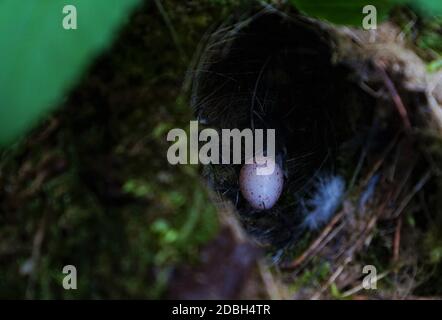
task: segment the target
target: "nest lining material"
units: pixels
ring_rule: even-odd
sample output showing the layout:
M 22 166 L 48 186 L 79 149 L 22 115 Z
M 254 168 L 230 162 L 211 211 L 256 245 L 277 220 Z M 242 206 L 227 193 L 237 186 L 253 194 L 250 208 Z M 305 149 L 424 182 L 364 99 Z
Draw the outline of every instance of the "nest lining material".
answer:
M 430 186 L 439 186 L 437 156 L 426 147 L 435 141 L 427 137 L 440 137 L 442 120 L 440 103 L 436 88 L 440 87 L 439 77 L 427 75 L 422 61 L 399 40 L 400 32 L 390 22 L 380 26 L 374 42 L 367 32 L 335 27 L 297 15 L 292 16 L 268 8 L 236 17 L 232 17 L 206 38 L 205 48 L 193 73 L 192 105 L 200 124 L 220 130 L 226 128 L 276 129 L 277 152 L 282 158 L 286 176 L 282 197 L 272 209 L 257 212 L 241 197 L 238 185 L 239 165 L 212 165 L 206 167 L 204 173 L 210 185 L 220 196 L 220 202 L 229 201 L 233 203 L 244 227 L 260 245 L 270 246 L 276 260 L 289 270 L 306 267 L 313 257 L 333 262 L 333 271 L 341 270 L 353 261 L 354 256 L 369 245 L 378 226 L 383 222 L 398 229 L 390 234 L 393 250 L 393 259 L 399 259 L 401 243 L 397 224 L 405 212 L 418 216 L 423 207 L 413 202 L 416 196 Z M 317 233 L 317 237 L 299 257 L 290 258 L 304 234 L 303 222 L 310 210 L 304 205 L 315 200 L 325 177 L 339 177 L 345 181 L 346 193 L 337 211 Z M 424 219 L 419 219 L 423 228 L 427 227 Z M 440 192 L 432 190 L 430 196 Z
M 333 173 L 339 144 L 352 135 L 352 129 L 347 126 L 336 129 L 335 124 L 349 122 L 343 108 L 342 97 L 355 85 L 345 81 L 346 69 L 330 64 L 332 52 L 320 33 L 301 20 L 292 20 L 280 15 L 260 12 L 245 21 L 230 23 L 230 27 L 223 26 L 211 35 L 195 75 L 195 82 L 192 101 L 198 120 L 205 125 L 219 130 L 225 128 L 276 129 L 277 140 L 276 145 L 277 154 L 282 156 L 287 178 L 285 184 L 285 197 L 279 201 L 279 205 L 265 212 L 258 212 L 249 206 L 239 194 L 238 183 L 239 166 L 214 165 L 208 173 L 215 189 L 236 204 L 241 217 L 247 220 L 246 228 L 263 241 L 269 243 L 286 243 L 290 241 L 295 227 L 299 223 L 300 215 L 297 211 L 297 201 L 304 193 L 308 193 L 317 172 L 323 170 L 329 174 Z M 360 90 L 356 90 L 364 99 L 369 104 L 370 97 Z

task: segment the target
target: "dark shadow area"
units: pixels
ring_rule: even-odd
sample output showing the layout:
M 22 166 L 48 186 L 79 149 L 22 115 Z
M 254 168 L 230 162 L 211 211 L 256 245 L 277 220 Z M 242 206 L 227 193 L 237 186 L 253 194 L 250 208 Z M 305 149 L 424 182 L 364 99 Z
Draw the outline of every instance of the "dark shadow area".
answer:
M 240 194 L 238 184 L 240 165 L 214 165 L 206 172 L 214 189 L 235 203 L 247 230 L 264 243 L 284 246 L 296 237 L 296 228 L 300 218 L 299 200 L 308 194 L 318 174 L 332 174 L 337 170 L 338 154 L 341 150 L 344 142 L 357 143 L 354 139 L 364 133 L 349 125 L 354 122 L 352 111 L 358 108 L 366 113 L 365 119 L 371 119 L 373 100 L 348 80 L 349 71 L 345 67 L 332 64 L 333 45 L 327 35 L 298 15 L 290 16 L 274 11 L 262 10 L 239 19 L 233 18 L 210 35 L 195 74 L 192 102 L 196 115 L 201 123 L 219 130 L 226 128 L 276 129 L 276 159 L 280 159 L 286 175 L 283 196 L 273 208 L 259 212 L 250 207 Z

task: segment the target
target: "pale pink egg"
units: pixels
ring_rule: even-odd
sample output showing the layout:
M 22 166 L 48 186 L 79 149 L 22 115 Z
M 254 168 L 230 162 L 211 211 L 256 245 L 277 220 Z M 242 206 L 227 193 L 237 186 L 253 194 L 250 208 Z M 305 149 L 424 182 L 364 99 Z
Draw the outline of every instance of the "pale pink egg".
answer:
M 263 169 L 266 168 L 266 164 L 260 164 L 266 159 L 262 157 L 256 157 L 257 161 L 252 164 L 246 164 L 241 168 L 239 181 L 240 183 L 240 189 L 243 196 L 253 208 L 261 210 L 272 208 L 279 198 L 282 192 L 284 179 L 282 170 L 278 164 L 273 159 L 269 158 L 267 160 L 267 165 L 274 168 L 274 170 L 268 170 L 263 174 Z

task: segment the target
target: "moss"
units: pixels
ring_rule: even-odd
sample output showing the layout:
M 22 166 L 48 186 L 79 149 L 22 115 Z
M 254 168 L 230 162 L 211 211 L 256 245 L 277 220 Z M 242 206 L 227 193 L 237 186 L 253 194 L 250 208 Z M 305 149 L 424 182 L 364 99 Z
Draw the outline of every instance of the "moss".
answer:
M 196 261 L 199 248 L 216 234 L 218 222 L 215 208 L 209 202 L 206 191 L 200 180 L 197 166 L 173 167 L 167 163 L 166 154 L 168 146 L 165 136 L 171 127 L 183 127 L 192 116 L 186 95 L 180 88 L 192 55 L 200 39 L 209 27 L 227 14 L 231 7 L 239 5 L 238 1 L 213 1 L 185 2 L 172 0 L 164 2 L 164 10 L 177 36 L 174 43 L 164 17 L 153 4 L 145 5 L 133 15 L 111 50 L 98 59 L 76 88 L 67 98 L 64 106 L 24 140 L 1 152 L 0 171 L 0 257 L 2 272 L 0 276 L 0 296 L 12 298 L 157 298 L 162 296 L 171 272 L 182 261 Z M 69 264 L 76 266 L 78 275 L 78 290 L 64 290 L 62 286 L 62 267 Z

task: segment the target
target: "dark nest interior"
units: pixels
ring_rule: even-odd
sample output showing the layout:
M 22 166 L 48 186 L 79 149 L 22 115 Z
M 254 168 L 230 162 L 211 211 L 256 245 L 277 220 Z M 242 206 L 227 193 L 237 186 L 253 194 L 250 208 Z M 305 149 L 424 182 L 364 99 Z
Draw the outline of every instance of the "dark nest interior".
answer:
M 297 227 L 302 219 L 304 210 L 301 199 L 312 195 L 320 177 L 341 174 L 346 175 L 349 168 L 339 166 L 343 153 L 347 159 L 357 155 L 357 148 L 367 139 L 374 106 L 374 99 L 349 80 L 349 70 L 343 65 L 332 65 L 332 43 L 326 33 L 314 28 L 309 22 L 298 17 L 290 17 L 279 12 L 265 10 L 237 19 L 233 18 L 210 35 L 196 70 L 192 102 L 198 120 L 204 125 L 218 129 L 227 128 L 276 129 L 276 157 L 281 160 L 286 176 L 283 195 L 276 205 L 269 210 L 257 211 L 250 207 L 240 194 L 238 184 L 240 165 L 213 165 L 206 172 L 214 189 L 235 204 L 247 230 L 264 243 L 281 247 L 290 243 L 298 237 Z
M 395 29 L 387 23 L 376 43 L 366 47 L 361 39 L 364 35 L 358 31 L 345 31 L 305 18 L 294 12 L 265 8 L 233 16 L 205 37 L 193 71 L 192 107 L 201 125 L 221 130 L 227 128 L 276 129 L 276 155 L 286 173 L 282 195 L 274 207 L 260 211 L 252 208 L 243 197 L 239 189 L 239 176 L 241 165 L 208 165 L 203 172 L 220 205 L 229 200 L 236 208 L 237 216 L 253 240 L 265 247 L 279 267 L 290 271 L 287 275 L 291 282 L 302 283 L 301 297 L 321 297 L 333 282 L 343 292 L 351 293 L 351 283 L 360 278 L 363 265 L 376 262 L 388 275 L 392 271 L 395 294 L 406 296 L 432 279 L 438 267 L 429 270 L 426 264 L 431 254 L 425 247 L 438 232 L 429 237 L 429 229 L 439 229 L 440 210 L 436 200 L 440 192 L 438 157 L 431 145 L 440 143 L 429 123 L 431 117 L 425 89 L 411 85 L 421 70 L 420 59 L 390 39 L 398 39 Z M 318 276 L 325 264 L 331 278 L 324 278 L 319 290 L 306 295 L 306 285 L 300 272 L 308 266 L 311 274 Z M 317 228 L 305 228 L 305 222 L 310 215 L 319 220 Z M 344 181 L 344 189 L 335 190 L 329 182 L 338 177 Z

